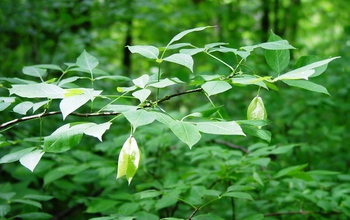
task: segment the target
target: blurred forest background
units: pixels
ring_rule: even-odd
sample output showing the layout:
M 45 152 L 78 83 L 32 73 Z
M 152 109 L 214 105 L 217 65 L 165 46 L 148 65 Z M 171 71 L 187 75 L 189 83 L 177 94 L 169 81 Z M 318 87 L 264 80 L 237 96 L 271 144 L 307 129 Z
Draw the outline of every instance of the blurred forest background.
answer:
M 331 177 L 321 188 L 332 194 L 332 190 L 327 189 L 343 184 L 344 188 L 350 187 L 350 145 L 350 100 L 348 94 L 350 90 L 350 1 L 306 0 L 109 0 L 0 0 L 0 77 L 14 77 L 25 78 L 22 73 L 22 67 L 37 64 L 56 64 L 61 66 L 66 62 L 74 62 L 84 49 L 99 59 L 100 68 L 111 74 L 123 75 L 133 78 L 154 71 L 154 64 L 136 55 L 132 55 L 125 46 L 130 45 L 146 45 L 165 46 L 174 35 L 186 29 L 210 25 L 216 26 L 199 34 L 191 34 L 185 37 L 186 42 L 199 46 L 214 42 L 227 42 L 233 48 L 266 42 L 271 31 L 290 42 L 297 50 L 291 51 L 291 68 L 300 56 L 313 55 L 318 58 L 341 57 L 330 64 L 326 72 L 314 81 L 327 88 L 332 96 L 286 87 L 277 91 L 263 93 L 269 119 L 274 123 L 268 128 L 272 134 L 271 144 L 279 145 L 297 143 L 302 145 L 291 153 L 277 156 L 274 160 L 274 167 L 278 168 L 302 164 L 309 164 L 306 169 L 338 171 L 339 175 Z M 51 212 L 55 219 L 64 219 L 87 210 L 76 204 L 83 204 L 90 208 L 81 219 L 97 216 L 91 207 L 95 200 L 83 199 L 83 195 L 93 192 L 90 197 L 101 195 L 100 187 L 104 188 L 115 179 L 97 184 L 98 180 L 93 178 L 93 169 L 89 168 L 84 176 L 64 177 L 55 186 L 45 187 L 47 193 L 55 197 L 54 202 L 45 205 L 47 210 L 57 210 Z M 42 192 L 40 180 L 48 171 L 73 161 L 84 150 L 89 151 L 89 147 L 82 147 L 79 152 L 64 153 L 54 159 L 58 164 L 51 163 L 54 157 L 45 159 L 34 173 L 37 177 L 18 164 L 8 164 L 1 167 L 0 174 L 0 191 L 26 189 L 36 190 Z M 246 108 L 256 91 L 248 88 L 233 94 L 226 94 L 221 100 L 237 119 L 246 117 Z M 208 73 L 225 73 L 226 69 L 222 69 L 213 59 L 198 55 L 194 68 L 195 74 Z M 272 74 L 266 65 L 262 54 L 257 54 L 247 64 L 262 75 Z M 112 144 L 108 141 L 92 147 L 96 157 L 108 157 L 110 160 L 115 153 L 115 163 L 119 150 L 108 150 L 107 144 Z M 19 136 L 37 136 L 37 126 L 27 122 L 22 129 L 5 134 L 12 138 Z M 178 77 L 184 81 L 189 81 L 189 76 L 183 68 L 179 69 L 171 65 L 165 65 L 163 73 Z M 176 111 L 189 111 L 193 100 L 179 100 L 167 104 Z M 112 140 L 120 146 L 128 133 L 119 134 L 121 128 L 116 128 L 106 135 L 106 140 Z M 235 138 L 234 143 L 245 147 L 262 141 L 257 138 Z M 164 149 L 154 157 L 162 155 L 167 168 L 174 154 Z M 135 185 L 148 183 L 152 177 L 141 177 L 138 173 L 135 177 Z M 12 113 L 1 113 L 0 122 L 5 122 L 19 116 Z M 100 85 L 103 90 L 115 90 L 118 85 L 107 83 Z M 122 191 L 126 184 L 119 181 L 110 189 Z M 130 187 L 113 198 L 119 199 L 128 193 L 132 193 L 134 188 Z M 229 63 L 233 57 L 222 53 L 221 58 Z M 150 145 L 150 137 L 145 135 L 143 142 L 145 146 Z M 8 152 L 9 148 L 0 148 L 0 156 Z M 46 136 L 54 130 L 48 123 Z M 185 163 L 186 156 L 173 163 Z M 182 147 L 180 155 L 186 154 L 189 150 Z M 350 209 L 350 199 L 342 205 Z M 119 209 L 120 213 L 129 213 L 130 209 Z M 8 95 L 6 90 L 0 90 L 0 96 Z M 80 189 L 68 182 L 82 184 Z M 247 216 L 243 214 L 237 214 L 239 220 Z M 339 219 L 333 216 L 327 216 L 323 219 Z M 276 211 L 269 206 L 265 210 L 272 212 Z M 278 193 L 270 194 L 272 201 Z M 274 219 L 293 219 L 279 216 Z M 66 213 L 64 204 L 71 208 Z M 301 216 L 300 219 L 313 219 Z M 246 209 L 240 205 L 241 211 Z

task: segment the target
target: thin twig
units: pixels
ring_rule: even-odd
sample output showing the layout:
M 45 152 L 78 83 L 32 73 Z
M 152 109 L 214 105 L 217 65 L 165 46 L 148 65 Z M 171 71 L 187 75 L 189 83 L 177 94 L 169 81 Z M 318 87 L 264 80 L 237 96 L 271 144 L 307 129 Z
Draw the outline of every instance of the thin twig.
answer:
M 54 111 L 50 112 L 45 112 L 38 114 L 15 119 L 4 123 L 0 124 L 0 129 L 4 129 L 16 124 L 22 122 L 30 120 L 37 119 L 54 115 L 58 115 L 63 113 L 60 111 Z M 87 113 L 80 113 L 74 112 L 69 115 L 71 115 L 81 117 L 86 117 L 107 116 L 113 116 L 118 115 L 121 113 L 119 112 L 107 112 Z M 198 88 L 196 89 L 189 90 L 182 92 L 178 93 L 163 97 L 163 98 L 155 102 L 156 104 L 161 103 L 166 101 L 169 100 L 174 97 L 183 95 L 196 92 L 199 92 L 203 90 L 202 88 Z M 151 105 L 146 105 L 141 108 L 146 108 L 151 107 Z
M 240 150 L 248 154 L 251 152 L 246 148 L 242 146 L 235 145 L 229 142 L 222 140 L 212 140 L 212 142 L 220 144 L 222 144 L 231 148 Z
M 189 220 L 191 220 L 194 215 L 199 211 L 200 207 L 196 207 L 195 209 L 191 214 L 188 219 Z

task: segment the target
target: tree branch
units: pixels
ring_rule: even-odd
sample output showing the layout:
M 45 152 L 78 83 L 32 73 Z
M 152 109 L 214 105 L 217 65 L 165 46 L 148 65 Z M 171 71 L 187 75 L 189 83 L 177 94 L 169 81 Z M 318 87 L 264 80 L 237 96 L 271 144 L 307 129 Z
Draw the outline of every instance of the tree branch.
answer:
M 196 207 L 195 209 L 191 214 L 188 219 L 189 220 L 191 220 L 194 215 L 199 211 L 200 207 Z
M 58 115 L 63 113 L 60 111 L 53 111 L 51 112 L 44 112 L 39 114 L 27 116 L 20 118 L 15 119 L 4 123 L 0 124 L 0 129 L 5 129 L 18 123 L 30 120 L 37 119 L 54 115 Z M 80 117 L 86 117 L 107 116 L 113 116 L 118 115 L 121 113 L 119 112 L 109 112 L 89 113 L 80 113 L 74 112 L 69 115 Z M 189 90 L 182 92 L 178 93 L 163 97 L 163 98 L 155 102 L 156 103 L 158 104 L 166 101 L 169 100 L 174 97 L 183 95 L 196 92 L 200 92 L 204 89 L 200 88 Z M 146 105 L 142 107 L 144 108 L 148 108 L 152 106 L 151 105 Z
M 249 153 L 250 153 L 248 149 L 242 146 L 235 145 L 229 142 L 222 140 L 212 140 L 212 142 L 220 144 L 225 145 L 231 148 L 240 150 L 248 154 Z

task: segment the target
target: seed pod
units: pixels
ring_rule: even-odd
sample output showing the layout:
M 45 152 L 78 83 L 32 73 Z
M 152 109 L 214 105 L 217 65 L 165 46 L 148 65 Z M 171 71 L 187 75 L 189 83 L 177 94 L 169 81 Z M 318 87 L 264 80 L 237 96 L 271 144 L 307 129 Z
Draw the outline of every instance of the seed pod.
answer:
M 253 98 L 253 99 L 250 103 L 248 107 L 247 114 L 247 119 L 250 120 L 263 120 L 267 118 L 267 115 L 262 98 L 259 96 L 257 96 Z
M 133 177 L 135 175 L 140 163 L 141 158 L 141 154 L 136 141 L 134 137 L 130 136 L 125 142 L 119 155 L 118 164 L 118 166 L 117 179 L 125 175 L 128 182 L 130 186 L 130 184 Z

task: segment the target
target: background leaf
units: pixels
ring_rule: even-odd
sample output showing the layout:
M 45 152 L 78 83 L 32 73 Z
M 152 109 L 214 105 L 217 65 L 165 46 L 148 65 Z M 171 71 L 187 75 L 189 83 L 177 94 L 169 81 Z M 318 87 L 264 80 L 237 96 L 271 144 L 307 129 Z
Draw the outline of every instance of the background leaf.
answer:
M 92 72 L 92 71 L 99 63 L 97 59 L 93 56 L 84 50 L 81 55 L 77 58 L 76 64 L 80 67 L 82 68 L 90 71 L 91 74 Z
M 197 127 L 191 123 L 179 121 L 173 121 L 173 122 L 169 124 L 169 127 L 172 131 L 180 140 L 188 145 L 190 149 L 191 149 L 194 144 L 195 144 L 200 140 L 201 136 Z
M 228 83 L 225 81 L 210 81 L 205 83 L 201 86 L 203 89 L 209 96 L 221 93 L 226 91 L 232 88 L 232 86 Z
M 272 69 L 278 73 L 278 75 L 288 66 L 290 59 L 290 53 L 289 49 L 285 49 L 287 50 L 266 50 L 265 53 L 265 58 L 268 64 Z M 269 42 L 274 41 L 282 40 L 283 39 L 272 32 L 268 40 Z

